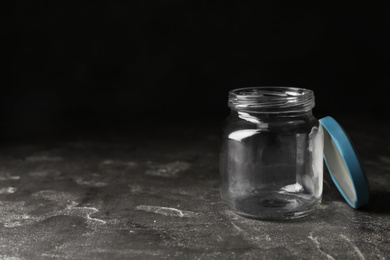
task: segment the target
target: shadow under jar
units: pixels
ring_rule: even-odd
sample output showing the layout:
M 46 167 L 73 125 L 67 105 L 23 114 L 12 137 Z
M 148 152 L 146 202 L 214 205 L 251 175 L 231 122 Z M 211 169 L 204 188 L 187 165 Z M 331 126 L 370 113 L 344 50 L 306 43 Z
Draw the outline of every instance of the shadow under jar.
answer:
M 293 219 L 305 216 L 317 208 L 321 201 L 323 181 L 323 132 L 318 121 L 311 113 L 315 103 L 313 91 L 307 89 L 286 87 L 254 87 L 237 89 L 229 92 L 229 105 L 231 112 L 224 125 L 222 145 L 220 154 L 221 196 L 233 211 L 240 215 L 253 218 L 266 219 Z

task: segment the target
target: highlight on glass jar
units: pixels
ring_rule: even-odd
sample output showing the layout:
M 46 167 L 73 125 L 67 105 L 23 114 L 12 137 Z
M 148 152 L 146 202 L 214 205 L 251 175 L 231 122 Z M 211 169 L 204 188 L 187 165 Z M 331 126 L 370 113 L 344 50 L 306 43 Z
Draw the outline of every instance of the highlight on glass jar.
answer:
M 319 121 L 311 114 L 315 104 L 313 91 L 308 89 L 287 87 L 254 87 L 237 89 L 230 91 L 228 105 L 232 109 L 223 128 L 222 144 L 220 155 L 221 197 L 234 212 L 247 217 L 263 219 L 291 219 L 303 217 L 314 211 L 321 202 L 323 182 L 323 156 L 325 150 L 325 160 L 330 171 L 332 177 L 343 196 L 352 207 L 356 208 L 368 203 L 368 187 L 364 172 L 347 135 L 333 118 L 327 117 Z

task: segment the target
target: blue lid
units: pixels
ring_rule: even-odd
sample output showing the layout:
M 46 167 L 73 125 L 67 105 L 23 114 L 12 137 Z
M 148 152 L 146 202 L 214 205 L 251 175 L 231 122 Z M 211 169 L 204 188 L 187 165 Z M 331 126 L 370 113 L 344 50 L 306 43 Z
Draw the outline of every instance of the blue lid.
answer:
M 367 179 L 356 152 L 350 139 L 347 134 L 339 124 L 331 117 L 326 117 L 319 120 L 324 130 L 324 158 L 332 179 L 343 196 L 352 208 L 358 208 L 368 203 L 369 199 L 369 191 Z

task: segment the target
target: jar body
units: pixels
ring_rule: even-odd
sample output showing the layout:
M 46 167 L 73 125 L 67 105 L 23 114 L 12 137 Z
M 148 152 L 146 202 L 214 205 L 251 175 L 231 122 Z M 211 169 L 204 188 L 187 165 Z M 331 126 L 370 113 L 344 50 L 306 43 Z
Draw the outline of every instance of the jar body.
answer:
M 305 216 L 317 208 L 321 201 L 323 177 L 323 135 L 318 122 L 310 111 L 300 111 L 292 113 L 255 113 L 232 110 L 224 125 L 221 151 L 220 155 L 221 195 L 224 200 L 234 212 L 251 218 L 270 219 L 291 219 Z

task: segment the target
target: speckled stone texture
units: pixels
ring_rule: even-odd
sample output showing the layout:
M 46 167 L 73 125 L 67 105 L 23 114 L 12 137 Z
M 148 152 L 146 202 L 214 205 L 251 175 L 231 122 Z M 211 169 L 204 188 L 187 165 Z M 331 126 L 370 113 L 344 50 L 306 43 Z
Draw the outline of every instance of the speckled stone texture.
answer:
M 326 171 L 322 204 L 314 214 L 306 218 L 294 221 L 276 222 L 247 219 L 236 215 L 228 210 L 219 197 L 218 153 L 219 127 L 209 126 L 157 126 L 141 131 L 126 131 L 93 135 L 77 135 L 26 140 L 3 141 L 0 146 L 0 259 L 124 259 L 128 258 L 151 259 L 361 259 L 384 259 L 390 257 L 390 147 L 389 122 L 346 118 L 339 121 L 347 130 L 354 141 L 366 170 L 371 190 L 371 203 L 360 211 L 350 208 L 336 189 Z

